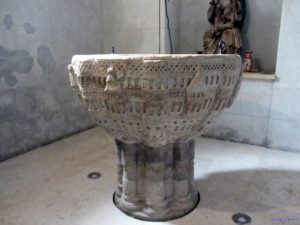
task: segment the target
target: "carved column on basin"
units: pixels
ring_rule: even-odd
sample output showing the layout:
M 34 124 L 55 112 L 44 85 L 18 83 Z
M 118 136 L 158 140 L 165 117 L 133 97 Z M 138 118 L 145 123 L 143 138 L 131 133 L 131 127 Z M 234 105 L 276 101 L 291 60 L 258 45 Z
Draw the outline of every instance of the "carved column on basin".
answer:
M 114 204 L 126 214 L 139 219 L 154 221 L 163 221 L 180 217 L 188 213 L 196 206 L 200 196 L 194 186 L 194 139 L 202 135 L 218 117 L 223 109 L 230 106 L 235 98 L 239 89 L 241 79 L 242 65 L 241 57 L 234 55 L 98 55 L 96 56 L 74 56 L 69 67 L 71 84 L 80 99 L 100 125 L 116 138 L 116 146 L 118 158 L 118 184 L 114 196 Z

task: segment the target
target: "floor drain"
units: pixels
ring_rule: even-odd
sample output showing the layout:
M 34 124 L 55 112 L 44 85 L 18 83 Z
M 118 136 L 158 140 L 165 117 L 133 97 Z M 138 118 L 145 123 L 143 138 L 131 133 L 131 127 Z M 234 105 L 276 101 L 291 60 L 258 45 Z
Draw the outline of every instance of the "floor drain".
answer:
M 97 179 L 101 177 L 102 176 L 101 173 L 97 172 L 92 172 L 90 173 L 89 173 L 87 177 L 90 179 Z
M 240 225 L 247 224 L 251 222 L 251 218 L 247 215 L 242 213 L 236 213 L 238 214 L 234 214 L 232 217 L 232 219 L 236 224 Z

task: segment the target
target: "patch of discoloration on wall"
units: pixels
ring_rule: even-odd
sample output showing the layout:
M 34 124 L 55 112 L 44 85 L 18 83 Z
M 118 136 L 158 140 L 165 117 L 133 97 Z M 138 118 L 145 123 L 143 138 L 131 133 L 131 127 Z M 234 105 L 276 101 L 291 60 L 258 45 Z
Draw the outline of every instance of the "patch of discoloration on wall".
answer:
M 239 138 L 238 132 L 237 132 L 234 130 L 230 128 L 224 127 L 220 128 L 218 128 L 219 132 L 218 131 L 217 137 L 222 140 L 237 141 Z
M 8 86 L 12 87 L 16 85 L 18 81 L 17 80 L 15 76 L 13 75 L 11 75 L 10 71 L 3 71 L 1 72 L 0 70 L 0 78 L 3 74 L 5 84 Z
M 53 73 L 55 70 L 56 63 L 51 53 L 51 51 L 49 47 L 45 45 L 42 45 L 38 47 L 37 52 L 37 59 L 40 66 L 42 67 L 44 74 L 48 74 L 46 75 Z
M 240 133 L 236 130 L 228 127 L 222 126 L 219 125 L 219 126 L 214 127 L 211 133 L 206 133 L 204 136 L 204 137 L 209 138 L 213 138 L 225 141 L 228 141 L 238 143 L 254 145 L 258 146 L 269 147 L 269 142 L 267 138 L 260 140 L 246 137 L 244 133 Z
M 24 28 L 26 32 L 26 33 L 31 34 L 32 34 L 37 31 L 36 30 L 29 22 L 25 22 L 27 23 L 24 23 Z
M 4 81 L 7 86 L 12 87 L 16 85 L 18 81 L 14 74 L 13 75 L 14 72 L 19 73 L 29 73 L 31 70 L 33 66 L 33 57 L 31 57 L 28 51 L 24 50 L 12 50 L 12 51 L 5 49 L 1 44 L 0 47 L 0 78 L 4 78 Z
M 271 143 L 268 137 L 266 137 L 263 142 L 262 145 L 263 147 L 268 148 L 270 147 Z
M 95 126 L 95 122 L 89 117 L 88 113 L 79 103 L 78 99 L 74 95 L 70 87 L 63 85 L 59 87 L 43 84 L 39 82 L 33 86 L 28 87 L 20 85 L 16 86 L 17 82 L 16 73 L 27 73 L 31 71 L 33 66 L 33 59 L 26 50 L 16 50 L 10 51 L 0 45 L 0 78 L 3 78 L 5 83 L 8 87 L 0 90 L 0 116 L 1 120 L 0 127 L 0 161 L 5 160 L 61 138 L 88 128 Z M 53 73 L 55 68 L 55 63 L 50 50 L 47 46 L 42 46 L 38 49 L 40 62 L 43 65 L 45 74 Z M 57 93 L 57 89 L 62 90 L 65 96 L 63 98 Z M 65 71 L 66 75 L 67 78 L 67 71 Z
M 80 103 L 69 84 L 67 67 L 74 52 L 82 54 L 83 48 L 86 53 L 102 52 L 101 44 L 96 43 L 103 42 L 104 36 L 99 28 L 99 24 L 102 20 L 102 13 L 94 13 L 103 10 L 99 1 L 90 1 L 86 4 L 79 0 L 72 1 L 72 7 L 58 9 L 56 5 L 67 3 L 63 1 L 47 1 L 48 7 L 43 8 L 45 1 L 28 1 L 20 7 L 20 1 L 8 0 L 6 5 L 0 0 L 0 26 L 2 33 L 0 33 L 0 76 L 0 161 L 10 158 L 59 139 L 84 130 L 95 125 L 88 112 Z M 67 42 L 72 32 L 64 27 L 72 27 L 80 33 L 87 31 L 82 24 L 90 23 L 90 28 L 100 35 L 92 36 L 88 44 L 85 38 L 78 37 L 73 40 L 75 44 L 64 49 L 60 49 L 58 39 L 62 42 Z M 71 18 L 75 11 L 82 10 L 91 16 L 86 16 L 75 22 Z M 64 14 L 59 22 L 63 24 L 57 24 L 57 15 Z
M 6 28 L 9 29 L 14 25 L 13 21 L 12 20 L 12 16 L 8 14 L 6 16 L 5 14 L 4 20 L 5 21 L 3 21 Z
M 250 140 L 247 138 L 243 138 L 242 143 L 246 144 L 250 144 Z
M 0 161 L 10 158 L 28 151 L 35 148 L 71 134 L 79 132 L 89 127 L 93 127 L 95 123 L 88 115 L 88 111 L 79 105 L 78 101 L 73 101 L 73 95 L 71 95 L 68 101 L 59 97 L 61 96 L 56 92 L 56 88 L 49 86 L 40 85 L 36 87 L 18 87 L 13 89 L 9 88 L 0 91 L 0 116 L 1 120 L 0 127 Z M 71 88 L 68 93 L 72 93 Z

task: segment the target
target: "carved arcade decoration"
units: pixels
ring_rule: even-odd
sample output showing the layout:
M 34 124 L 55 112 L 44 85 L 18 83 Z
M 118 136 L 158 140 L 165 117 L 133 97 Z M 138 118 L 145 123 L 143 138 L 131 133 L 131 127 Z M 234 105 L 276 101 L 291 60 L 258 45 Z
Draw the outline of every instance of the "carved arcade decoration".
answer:
M 112 136 L 126 143 L 142 143 L 152 147 L 159 147 L 166 144 L 178 141 L 185 142 L 199 136 L 209 128 L 209 124 L 220 114 L 221 110 L 231 105 L 238 87 L 240 76 L 240 57 L 236 56 L 178 57 L 137 57 L 122 59 L 112 55 L 110 59 L 87 58 L 83 60 L 75 56 L 70 67 L 70 77 L 72 86 L 99 124 L 105 128 Z

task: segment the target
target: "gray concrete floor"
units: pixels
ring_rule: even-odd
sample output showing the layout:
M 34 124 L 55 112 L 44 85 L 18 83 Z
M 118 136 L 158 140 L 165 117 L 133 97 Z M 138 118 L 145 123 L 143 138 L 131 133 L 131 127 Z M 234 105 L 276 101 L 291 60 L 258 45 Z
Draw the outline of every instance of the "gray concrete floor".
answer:
M 94 225 L 98 224 L 131 225 L 149 224 L 152 222 L 145 222 L 133 219 L 123 214 L 113 205 L 112 196 L 116 183 L 116 157 L 113 138 L 98 127 L 0 163 L 0 225 Z M 294 224 L 300 224 L 300 154 L 273 150 L 252 146 L 202 138 L 196 141 L 195 174 L 196 184 L 201 194 L 201 201 L 197 208 L 190 214 L 180 219 L 156 224 L 191 225 L 234 225 L 231 219 L 232 213 L 243 212 L 251 216 L 253 225 Z M 98 171 L 102 173 L 101 179 L 95 180 L 87 180 L 87 174 L 93 171 Z M 276 219 L 290 219 L 290 221 L 281 222 Z

